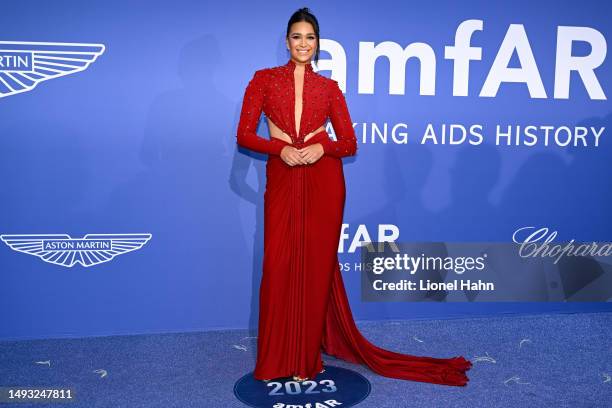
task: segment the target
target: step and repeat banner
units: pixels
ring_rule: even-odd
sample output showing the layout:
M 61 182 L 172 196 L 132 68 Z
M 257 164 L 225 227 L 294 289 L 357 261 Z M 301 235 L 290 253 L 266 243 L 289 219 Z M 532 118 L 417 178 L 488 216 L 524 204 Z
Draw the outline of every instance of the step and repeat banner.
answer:
M 290 59 L 284 43 L 287 20 L 302 3 L 209 2 L 181 0 L 172 2 L 110 1 L 90 3 L 67 1 L 4 4 L 0 19 L 0 166 L 2 176 L 0 226 L 0 338 L 32 338 L 196 330 L 237 327 L 256 329 L 263 248 L 263 197 L 267 156 L 236 147 L 236 130 L 245 87 L 256 70 L 285 64 Z M 343 230 L 337 250 L 355 319 L 399 319 L 555 311 L 610 310 L 612 296 L 611 261 L 612 205 L 611 170 L 612 70 L 608 53 L 611 5 L 607 2 L 401 2 L 311 2 L 308 6 L 320 22 L 321 52 L 316 71 L 337 81 L 344 92 L 358 139 L 358 155 L 343 159 L 347 191 Z M 269 137 L 263 115 L 258 134 Z

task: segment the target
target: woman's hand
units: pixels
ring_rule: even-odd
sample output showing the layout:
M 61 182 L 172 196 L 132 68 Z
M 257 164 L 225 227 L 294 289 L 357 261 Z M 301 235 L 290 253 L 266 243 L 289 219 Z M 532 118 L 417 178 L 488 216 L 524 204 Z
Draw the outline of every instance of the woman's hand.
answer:
M 280 156 L 283 161 L 290 166 L 292 166 L 304 164 L 308 164 L 306 160 L 302 156 L 299 150 L 292 146 L 287 144 L 281 151 Z
M 299 149 L 295 148 L 293 145 L 285 146 L 281 151 L 280 156 L 283 161 L 290 166 L 310 164 L 315 163 L 324 154 L 324 150 L 322 144 L 318 143 Z M 278 128 L 274 123 L 269 120 L 269 126 L 271 130 L 271 137 L 280 139 L 290 144 L 292 143 L 291 137 Z M 321 127 L 305 136 L 304 142 L 308 140 L 316 134 L 326 129 L 322 125 Z
M 319 160 L 323 156 L 324 152 L 323 147 L 321 143 L 316 143 L 300 149 L 296 149 L 299 154 L 304 161 L 308 164 L 312 164 Z

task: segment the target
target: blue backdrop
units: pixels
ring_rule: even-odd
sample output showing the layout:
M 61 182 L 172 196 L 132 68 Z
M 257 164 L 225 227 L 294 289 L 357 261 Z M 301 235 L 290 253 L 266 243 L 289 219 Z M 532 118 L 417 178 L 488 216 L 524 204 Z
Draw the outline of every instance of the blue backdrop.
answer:
M 72 1 L 13 3 L 2 5 L 0 41 L 103 44 L 103 51 L 81 71 L 38 83 L 32 90 L 12 93 L 17 86 L 5 75 L 0 83 L 0 168 L 2 176 L 0 234 L 66 234 L 77 239 L 89 234 L 150 234 L 151 238 L 139 249 L 90 267 L 56 265 L 0 245 L 0 339 L 198 330 L 225 327 L 256 327 L 263 244 L 263 193 L 266 157 L 236 148 L 235 135 L 244 89 L 255 70 L 287 63 L 284 35 L 288 18 L 303 3 L 207 2 L 196 1 L 136 2 L 110 1 L 91 3 Z M 610 2 L 431 2 L 310 2 L 309 6 L 321 22 L 321 73 L 342 83 L 359 141 L 359 155 L 344 160 L 347 189 L 344 237 L 338 251 L 355 319 L 417 318 L 554 311 L 611 309 L 610 303 L 368 303 L 360 301 L 358 261 L 354 240 L 378 239 L 379 227 L 398 233 L 397 241 L 510 241 L 515 229 L 532 224 L 558 231 L 558 240 L 609 241 L 612 223 L 608 211 L 612 202 L 609 175 L 612 72 L 604 44 L 610 37 Z M 483 26 L 471 35 L 470 45 L 481 50 L 481 60 L 471 59 L 465 82 L 444 51 L 455 44 L 459 26 L 470 19 Z M 495 144 L 496 126 L 532 126 L 539 139 L 535 146 Z M 604 59 L 585 76 L 573 71 L 565 88 L 562 77 L 574 55 L 592 62 L 599 51 Z M 457 138 L 474 124 L 483 137 L 480 144 L 448 142 L 452 124 Z M 517 71 L 504 70 L 503 53 L 511 50 L 510 68 L 522 67 L 529 84 L 509 81 Z M 576 127 L 585 127 L 584 146 L 562 147 L 568 131 L 575 135 Z M 400 74 L 392 68 L 404 49 L 413 50 L 424 59 L 410 58 Z M 559 131 L 560 142 L 543 145 L 543 125 Z M 368 58 L 368 47 L 388 42 L 381 55 L 374 64 Z M 7 51 L 0 72 L 11 72 Z M 501 75 L 506 79 L 496 89 L 494 80 Z M 435 132 L 437 143 L 423 136 Z M 259 134 L 268 135 L 263 119 Z M 452 87 L 468 91 L 463 97 Z M 373 90 L 366 88 L 371 73 Z

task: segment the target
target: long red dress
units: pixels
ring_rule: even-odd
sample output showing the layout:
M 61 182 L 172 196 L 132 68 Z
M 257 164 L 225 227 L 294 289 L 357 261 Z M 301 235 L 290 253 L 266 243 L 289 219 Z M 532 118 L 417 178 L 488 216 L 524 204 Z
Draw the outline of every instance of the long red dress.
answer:
M 323 369 L 321 352 L 354 363 L 365 364 L 374 372 L 389 377 L 448 385 L 466 385 L 468 379 L 465 373 L 473 364 L 462 357 L 445 359 L 415 356 L 393 352 L 375 346 L 362 336 L 354 322 L 340 272 L 337 254 L 345 202 L 345 185 L 342 157 L 353 155 L 357 152 L 357 141 L 344 96 L 336 81 L 314 72 L 311 64 L 305 64 L 299 134 L 295 122 L 296 106 L 294 74 L 296 63 L 290 59 L 285 65 L 257 70 L 246 88 L 237 133 L 237 144 L 252 150 L 268 154 L 264 200 L 264 241 L 263 274 L 260 289 L 260 307 L 256 365 L 253 377 L 262 380 L 296 375 L 313 379 Z M 281 148 L 292 144 L 299 148 L 316 143 L 322 143 L 324 155 L 313 164 L 289 166 L 280 157 Z M 256 132 L 262 111 L 273 123 L 291 138 L 291 144 L 277 138 L 262 138 Z M 325 130 L 304 141 L 304 137 L 326 123 L 328 117 L 331 121 L 337 141 L 331 140 Z

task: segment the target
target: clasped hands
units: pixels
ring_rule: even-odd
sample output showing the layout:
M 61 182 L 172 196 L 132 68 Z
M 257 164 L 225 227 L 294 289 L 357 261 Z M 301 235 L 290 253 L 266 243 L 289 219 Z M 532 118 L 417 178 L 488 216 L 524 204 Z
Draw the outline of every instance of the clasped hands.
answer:
M 268 121 L 271 133 L 271 137 L 277 138 L 288 143 L 288 145 L 284 146 L 280 153 L 280 156 L 283 161 L 290 166 L 313 164 L 321 158 L 324 153 L 324 149 L 322 143 L 315 143 L 299 149 L 292 145 L 290 136 L 285 133 L 272 122 Z M 304 142 L 308 140 L 316 134 L 326 129 L 322 126 L 305 136 Z
M 312 164 L 319 160 L 323 156 L 324 152 L 323 146 L 319 143 L 316 143 L 299 149 L 291 145 L 288 145 L 283 148 L 280 154 L 281 159 L 290 166 Z

